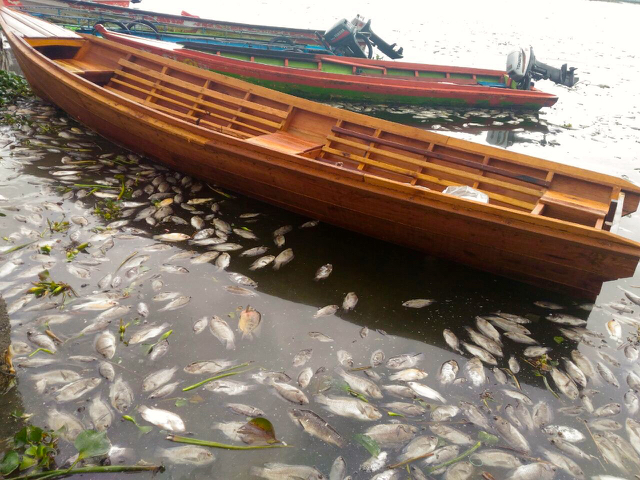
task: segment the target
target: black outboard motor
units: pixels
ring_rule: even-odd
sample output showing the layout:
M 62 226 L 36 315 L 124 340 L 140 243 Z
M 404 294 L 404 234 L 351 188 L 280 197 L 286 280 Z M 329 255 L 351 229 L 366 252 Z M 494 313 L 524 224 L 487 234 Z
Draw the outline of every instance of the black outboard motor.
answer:
M 373 53 L 373 49 L 368 39 L 364 36 L 365 44 L 368 48 L 367 54 L 362 50 L 356 37 L 358 32 L 355 26 L 350 22 L 343 18 L 331 28 L 325 32 L 323 38 L 329 48 L 337 54 L 345 56 L 363 58 L 371 58 Z
M 536 60 L 532 47 L 530 47 L 528 56 L 523 48 L 512 52 L 508 55 L 507 62 L 507 73 L 512 79 L 518 83 L 521 88 L 526 90 L 530 89 L 532 80 L 549 79 L 556 83 L 570 87 L 574 86 L 579 80 L 575 73 L 576 67 L 567 68 L 567 64 L 562 65 L 560 69 L 550 66 Z
M 382 52 L 392 59 L 398 59 L 403 58 L 403 47 L 397 47 L 397 43 L 389 44 L 371 30 L 371 20 L 369 20 L 365 23 L 362 23 L 361 17 L 357 16 L 352 22 L 358 29 L 359 33 L 367 35 L 370 42 Z

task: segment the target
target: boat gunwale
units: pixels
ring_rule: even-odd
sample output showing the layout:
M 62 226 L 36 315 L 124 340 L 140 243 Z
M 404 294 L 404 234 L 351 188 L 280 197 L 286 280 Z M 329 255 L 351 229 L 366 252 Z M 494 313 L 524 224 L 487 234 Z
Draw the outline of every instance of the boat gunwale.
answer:
M 640 247 L 639 243 L 608 231 L 553 218 L 541 216 L 497 205 L 489 205 L 452 196 L 438 191 L 415 187 L 405 183 L 370 175 L 365 172 L 356 172 L 307 157 L 276 152 L 264 146 L 251 144 L 232 136 L 196 125 L 137 103 L 67 70 L 33 48 L 28 42 L 28 37 L 22 37 L 10 32 L 5 32 L 15 38 L 27 54 L 35 54 L 37 60 L 76 83 L 79 88 L 85 88 L 104 97 L 102 102 L 130 114 L 138 111 L 156 121 L 160 121 L 169 126 L 176 125 L 184 132 L 207 140 L 202 142 L 203 146 L 211 146 L 230 153 L 234 152 L 216 143 L 214 139 L 222 139 L 230 146 L 240 147 L 244 150 L 261 154 L 272 159 L 277 156 L 279 161 L 305 167 L 307 176 L 323 176 L 328 180 L 357 187 L 361 184 L 367 184 L 367 190 L 411 203 L 417 203 L 425 207 L 465 214 L 469 217 L 522 230 L 558 238 L 557 232 L 564 235 L 563 239 L 589 245 L 611 251 L 607 243 L 614 243 L 626 251 L 618 253 L 636 256 Z M 191 73 L 227 78 L 212 72 L 205 72 L 194 67 L 105 40 L 92 38 L 84 40 L 104 42 L 109 46 L 140 56 L 150 55 Z M 263 87 L 247 84 L 247 89 L 263 90 Z M 363 115 L 340 111 L 351 116 L 369 118 Z M 397 188 L 385 187 L 379 184 L 387 182 Z M 373 183 L 365 181 L 366 176 L 374 179 Z M 514 225 L 511 220 L 517 220 L 521 225 Z M 306 100 L 291 97 L 305 104 Z M 360 179 L 356 182 L 354 175 L 359 175 Z M 395 124 L 381 120 L 376 120 L 384 123 Z M 251 157 L 254 161 L 263 159 Z M 626 181 L 621 179 L 616 185 Z M 72 84 L 68 87 L 77 90 Z M 158 63 L 153 57 L 149 59 Z M 640 192 L 640 188 L 632 186 Z

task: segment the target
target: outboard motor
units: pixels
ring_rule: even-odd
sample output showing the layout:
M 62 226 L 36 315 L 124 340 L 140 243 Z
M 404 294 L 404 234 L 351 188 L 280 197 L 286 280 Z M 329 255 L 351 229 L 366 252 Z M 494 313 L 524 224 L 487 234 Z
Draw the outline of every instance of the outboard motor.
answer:
M 550 66 L 536 60 L 531 46 L 527 55 L 526 49 L 521 48 L 510 53 L 507 58 L 507 73 L 521 88 L 526 90 L 531 89 L 531 80 L 549 79 L 556 83 L 570 87 L 576 84 L 579 79 L 575 74 L 576 67 L 567 68 L 567 64 L 562 65 L 560 69 Z
M 389 44 L 371 30 L 371 19 L 364 23 L 363 18 L 358 15 L 351 23 L 355 25 L 359 32 L 359 34 L 366 34 L 371 43 L 391 59 L 398 59 L 403 58 L 403 47 L 397 47 L 397 43 Z
M 324 33 L 323 37 L 324 41 L 328 47 L 338 55 L 363 58 L 371 58 L 373 53 L 373 49 L 371 44 L 366 37 L 362 37 L 368 49 L 367 55 L 362 50 L 356 37 L 357 33 L 357 28 L 350 22 L 343 18 L 331 28 Z

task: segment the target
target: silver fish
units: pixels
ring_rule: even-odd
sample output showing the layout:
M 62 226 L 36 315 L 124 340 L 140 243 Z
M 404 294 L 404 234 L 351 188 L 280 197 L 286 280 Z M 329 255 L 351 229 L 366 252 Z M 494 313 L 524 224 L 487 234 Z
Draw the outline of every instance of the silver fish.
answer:
M 423 308 L 427 306 L 429 306 L 435 302 L 435 300 L 431 299 L 412 299 L 406 301 L 402 303 L 402 306 L 410 308 L 418 309 Z
M 301 479 L 308 480 L 323 480 L 326 478 L 316 468 L 300 465 L 291 465 L 279 463 L 267 463 L 262 467 L 252 467 L 250 471 L 251 475 L 270 480 L 297 480 Z
M 121 413 L 125 413 L 133 403 L 134 399 L 134 395 L 128 383 L 120 377 L 116 377 L 115 381 L 111 386 L 109 395 L 111 404 L 115 409 Z
M 184 369 L 184 371 L 191 374 L 214 374 L 230 367 L 236 362 L 224 360 L 214 360 L 212 361 L 202 361 L 194 362 L 188 365 Z
M 358 298 L 355 292 L 348 292 L 343 301 L 342 308 L 346 311 L 353 310 L 357 304 L 358 302 Z
M 329 480 L 345 480 L 346 472 L 346 463 L 343 457 L 339 455 L 334 461 L 331 468 L 329 476 Z
M 192 328 L 195 334 L 198 334 L 202 333 L 207 326 L 209 322 L 209 318 L 205 316 L 196 321 L 193 325 Z
M 327 443 L 332 444 L 338 447 L 345 447 L 345 442 L 341 435 L 322 418 L 310 410 L 298 409 L 292 409 L 288 411 L 289 416 L 294 423 L 300 426 L 310 435 L 320 439 Z
M 164 323 L 162 325 L 156 326 L 150 326 L 144 327 L 140 329 L 135 333 L 134 333 L 129 341 L 129 344 L 136 344 L 144 342 L 158 336 L 166 330 L 169 325 L 170 324 Z
M 153 391 L 148 397 L 149 399 L 165 397 L 173 393 L 180 383 L 181 382 L 173 382 L 164 385 Z
M 577 350 L 573 350 L 571 353 L 571 357 L 577 366 L 590 380 L 594 381 L 598 381 L 598 375 L 595 368 L 590 360 L 583 354 Z
M 337 415 L 365 421 L 371 421 L 380 419 L 382 415 L 374 406 L 355 398 L 345 397 L 327 396 L 320 394 L 315 397 L 316 402 L 324 406 L 330 411 Z
M 200 466 L 207 465 L 215 461 L 215 455 L 208 449 L 201 447 L 189 445 L 187 446 L 168 448 L 159 448 L 155 451 L 157 456 L 167 459 L 170 463 L 182 465 Z
M 250 406 L 242 404 L 232 403 L 228 403 L 227 405 L 234 413 L 248 417 L 254 417 L 265 416 L 265 413 L 261 410 L 255 407 Z
M 97 334 L 94 344 L 96 351 L 107 359 L 111 359 L 115 355 L 116 347 L 116 340 L 114 335 L 107 331 Z
M 482 334 L 491 339 L 499 345 L 502 345 L 501 339 L 501 335 L 499 331 L 488 321 L 484 317 L 476 316 L 476 325 L 478 329 Z
M 378 424 L 366 430 L 365 435 L 372 439 L 382 447 L 396 448 L 406 444 L 415 437 L 419 429 L 416 427 L 411 425 L 399 423 L 392 423 L 390 424 Z
M 498 432 L 505 440 L 509 445 L 518 450 L 528 453 L 531 451 L 529 444 L 525 437 L 508 421 L 498 416 L 493 417 L 495 427 Z
M 240 256 L 251 257 L 262 255 L 268 251 L 268 247 L 264 246 L 259 246 L 261 247 L 256 247 L 246 250 L 240 254 Z
M 162 308 L 158 310 L 159 312 L 176 310 L 184 306 L 190 302 L 191 298 L 190 296 L 179 296 L 167 304 Z
M 307 397 L 301 390 L 294 386 L 284 383 L 273 381 L 268 382 L 275 390 L 278 395 L 284 399 L 292 403 L 303 405 L 310 403 Z
M 437 437 L 422 435 L 414 438 L 408 443 L 404 447 L 398 459 L 402 462 L 415 458 L 424 456 L 434 451 L 438 445 L 438 441 Z
M 178 368 L 176 367 L 159 370 L 148 375 L 144 378 L 142 382 L 142 386 L 143 392 L 148 392 L 154 390 L 163 385 L 167 383 L 172 379 Z
M 494 355 L 500 357 L 504 356 L 501 347 L 495 342 L 489 338 L 479 333 L 470 327 L 464 327 L 468 334 L 470 338 L 475 344 Z
M 309 332 L 310 337 L 323 343 L 330 343 L 334 341 L 333 338 L 330 337 L 320 332 Z
M 547 463 L 537 462 L 523 465 L 515 469 L 510 476 L 506 477 L 509 480 L 552 480 L 556 473 L 557 467 Z
M 531 333 L 527 328 L 516 322 L 502 317 L 496 316 L 486 316 L 488 317 L 483 317 L 495 326 L 501 329 L 506 332 L 515 332 L 527 335 L 530 335 Z
M 318 268 L 315 275 L 314 280 L 318 281 L 321 280 L 328 278 L 329 276 L 332 272 L 333 268 L 332 264 L 326 264 Z
M 365 378 L 347 372 L 338 367 L 334 370 L 349 386 L 354 391 L 363 395 L 378 399 L 383 397 L 381 390 L 374 382 Z
M 468 461 L 462 461 L 449 466 L 447 469 L 444 476 L 444 480 L 468 480 L 472 478 L 475 472 L 475 468 L 473 464 Z
M 185 426 L 183 421 L 178 415 L 166 410 L 151 408 L 141 405 L 137 409 L 144 420 L 166 430 L 174 432 L 185 432 Z
M 539 343 L 539 342 L 532 338 L 526 335 L 522 334 L 518 332 L 505 332 L 504 336 L 517 343 L 525 344 L 530 345 L 535 345 Z
M 94 397 L 89 407 L 89 414 L 95 429 L 99 431 L 106 431 L 111 425 L 115 418 L 111 409 L 107 403 L 98 396 Z
M 589 427 L 593 430 L 604 431 L 609 431 L 618 430 L 622 428 L 621 424 L 611 419 L 602 419 L 592 420 L 588 422 Z
M 574 382 L 568 375 L 553 366 L 551 369 L 551 376 L 559 390 L 566 396 L 570 399 L 574 400 L 578 397 L 579 393 L 578 389 Z
M 528 347 L 523 351 L 523 355 L 530 358 L 535 357 L 539 357 L 546 354 L 550 352 L 552 350 L 548 347 L 536 346 L 531 346 L 533 347 Z
M 371 355 L 370 360 L 370 364 L 372 367 L 376 367 L 380 365 L 384 362 L 385 358 L 385 353 L 381 350 L 379 349 L 374 351 Z
M 60 436 L 68 442 L 74 442 L 76 438 L 81 432 L 85 430 L 84 425 L 74 416 L 68 413 L 61 411 L 59 411 L 54 408 L 48 411 L 47 426 L 51 429 L 59 432 Z
M 337 305 L 328 305 L 326 306 L 321 308 L 315 313 L 313 317 L 317 318 L 325 316 L 334 315 L 340 307 Z
M 460 343 L 457 337 L 452 331 L 448 329 L 444 329 L 443 334 L 445 341 L 450 348 L 457 352 L 461 354 L 463 353 L 460 347 Z
M 417 395 L 412 389 L 407 386 L 403 385 L 383 385 L 382 388 L 384 390 L 395 396 L 412 399 L 417 397 Z
M 550 406 L 545 402 L 540 401 L 533 407 L 533 411 L 532 418 L 534 427 L 539 429 L 550 423 L 553 419 L 553 412 Z
M 295 367 L 299 367 L 305 364 L 311 358 L 313 350 L 311 349 L 303 349 L 294 356 L 293 362 L 293 366 Z
M 392 357 L 387 360 L 386 366 L 391 369 L 398 370 L 414 367 L 423 357 L 423 353 L 409 353 Z
M 583 450 L 569 442 L 566 441 L 558 437 L 554 437 L 549 440 L 555 447 L 567 454 L 573 457 L 581 460 L 590 461 L 594 458 L 583 451 Z
M 54 397 L 57 402 L 62 403 L 78 399 L 96 388 L 103 380 L 99 378 L 90 378 L 86 379 L 81 379 L 68 384 L 58 390 L 54 393 Z
M 584 434 L 574 428 L 560 425 L 548 425 L 544 427 L 543 426 L 542 431 L 546 434 L 553 437 L 559 437 L 567 442 L 576 443 L 583 441 L 585 438 Z
M 583 326 L 587 324 L 587 321 L 570 315 L 564 314 L 554 314 L 544 317 L 551 322 L 563 325 L 576 326 Z
M 306 388 L 309 384 L 313 376 L 313 371 L 310 367 L 306 367 L 308 368 L 303 369 L 298 376 L 297 381 L 301 388 Z
M 484 371 L 484 367 L 480 359 L 475 356 L 466 363 L 464 367 L 465 375 L 473 385 L 477 387 L 483 385 L 486 381 L 486 376 Z
M 450 360 L 443 363 L 439 371 L 439 380 L 441 384 L 445 385 L 452 384 L 455 380 L 459 371 L 458 363 L 454 360 Z
M 226 321 L 215 315 L 214 315 L 209 322 L 209 327 L 212 334 L 224 345 L 227 350 L 231 350 L 235 349 L 235 335 L 233 331 L 229 326 Z
M 439 401 L 443 403 L 447 403 L 445 399 L 440 393 L 429 387 L 423 384 L 416 382 L 407 382 L 407 385 L 418 395 L 430 399 Z
M 489 420 L 485 414 L 476 406 L 470 403 L 466 402 L 460 402 L 458 405 L 461 410 L 466 418 L 472 423 L 476 425 L 485 430 L 491 430 Z
M 497 361 L 493 355 L 484 349 L 475 345 L 469 344 L 463 341 L 462 344 L 466 350 L 474 356 L 477 357 L 482 361 L 490 365 L 497 366 Z
M 274 261 L 276 257 L 272 255 L 267 255 L 259 258 L 254 261 L 249 268 L 249 269 L 253 271 L 264 268 L 270 264 Z
M 336 352 L 337 357 L 340 364 L 347 367 L 352 367 L 353 365 L 353 359 L 351 354 L 345 350 L 338 350 L 340 351 Z
M 220 380 L 216 380 L 205 385 L 204 388 L 215 393 L 221 393 L 232 396 L 239 395 L 255 389 L 257 387 L 254 385 L 249 385 L 245 383 L 236 381 L 222 379 Z
M 279 270 L 283 266 L 289 263 L 294 258 L 294 254 L 292 248 L 287 248 L 277 255 L 273 263 L 273 270 Z
M 615 376 L 608 367 L 601 362 L 598 362 L 596 367 L 598 372 L 603 379 L 608 383 L 618 388 L 620 386 L 618 381 Z
M 503 468 L 508 469 L 518 468 L 522 465 L 521 461 L 514 455 L 503 450 L 483 449 L 472 454 L 469 458 L 476 464 L 480 464 L 487 467 Z
M 387 403 L 382 405 L 395 413 L 400 413 L 406 416 L 418 416 L 422 415 L 426 412 L 425 408 L 418 405 L 412 403 L 400 402 L 393 402 Z
M 393 381 L 411 381 L 420 380 L 425 378 L 429 375 L 423 370 L 415 368 L 410 368 L 408 369 L 402 370 L 391 375 L 389 379 Z

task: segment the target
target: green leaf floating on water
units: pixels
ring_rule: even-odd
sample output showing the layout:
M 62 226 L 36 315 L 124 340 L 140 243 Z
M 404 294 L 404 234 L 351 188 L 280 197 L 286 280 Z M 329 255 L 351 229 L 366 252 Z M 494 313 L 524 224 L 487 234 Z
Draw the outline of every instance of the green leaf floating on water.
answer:
M 19 466 L 21 462 L 20 457 L 17 452 L 13 451 L 9 451 L 4 457 L 0 465 L 0 474 L 4 475 L 4 476 L 8 475 L 15 470 Z
M 129 415 L 124 415 L 121 417 L 125 420 L 129 421 L 135 425 L 138 428 L 140 436 L 141 436 L 150 432 L 153 428 L 154 427 L 148 426 L 141 426 L 136 422 L 135 418 Z
M 554 336 L 554 340 L 557 344 L 561 344 L 564 340 L 565 339 L 561 336 Z
M 478 440 L 487 445 L 491 446 L 492 445 L 496 445 L 500 441 L 498 437 L 489 433 L 485 431 L 480 431 L 477 436 Z
M 359 443 L 373 456 L 378 456 L 381 450 L 379 444 L 375 440 L 368 436 L 363 434 L 354 434 L 354 439 Z
M 257 417 L 251 419 L 244 425 L 237 430 L 237 432 L 244 443 L 251 445 L 262 443 L 270 444 L 279 443 L 276 437 L 274 428 L 272 424 L 267 418 Z
M 74 442 L 74 445 L 78 451 L 78 460 L 99 456 L 106 455 L 109 451 L 111 447 L 111 443 L 107 437 L 105 432 L 98 432 L 94 430 L 85 430 L 79 434 Z

